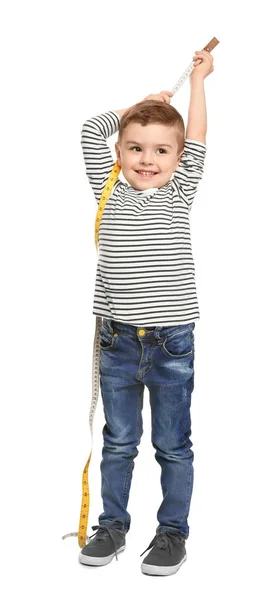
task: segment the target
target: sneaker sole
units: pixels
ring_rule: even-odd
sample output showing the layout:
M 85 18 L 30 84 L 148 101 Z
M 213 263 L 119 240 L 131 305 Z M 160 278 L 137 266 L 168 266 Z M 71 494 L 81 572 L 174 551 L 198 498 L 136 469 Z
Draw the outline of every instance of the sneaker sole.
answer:
M 108 556 L 100 557 L 84 555 L 81 551 L 79 555 L 79 562 L 85 565 L 96 566 L 100 566 L 105 565 L 112 561 L 113 557 L 115 556 L 115 552 Z M 117 550 L 117 554 L 125 550 L 126 546 L 127 545 L 124 545 Z
M 172 566 L 162 566 L 152 565 L 145 563 L 141 563 L 141 569 L 142 573 L 152 575 L 170 575 L 176 573 L 181 566 L 186 560 L 187 559 L 187 555 L 185 555 L 182 560 L 181 562 L 176 565 Z

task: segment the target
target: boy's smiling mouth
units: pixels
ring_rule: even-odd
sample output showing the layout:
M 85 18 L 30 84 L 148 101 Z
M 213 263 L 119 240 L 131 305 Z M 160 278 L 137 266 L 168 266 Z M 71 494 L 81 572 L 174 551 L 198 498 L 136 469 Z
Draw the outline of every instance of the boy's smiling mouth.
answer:
M 151 171 L 140 170 L 136 171 L 137 174 L 142 177 L 149 178 L 157 174 L 158 173 Z

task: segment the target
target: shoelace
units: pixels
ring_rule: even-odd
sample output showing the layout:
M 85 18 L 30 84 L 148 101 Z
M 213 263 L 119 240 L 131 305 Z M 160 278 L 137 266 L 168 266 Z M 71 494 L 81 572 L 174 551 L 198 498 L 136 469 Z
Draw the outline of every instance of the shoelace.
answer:
M 118 560 L 117 550 L 116 541 L 112 533 L 113 528 L 108 526 L 103 526 L 97 525 L 95 526 L 91 526 L 92 530 L 97 530 L 96 533 L 91 536 L 89 536 L 89 540 L 90 539 L 95 536 L 99 541 L 104 540 L 104 542 L 107 538 L 108 534 L 111 538 L 113 542 L 114 546 L 116 560 Z M 119 530 L 116 530 L 122 532 L 120 533 L 124 533 Z
M 140 556 L 142 556 L 148 550 L 155 545 L 164 550 L 169 552 L 170 556 L 172 554 L 172 550 L 173 544 L 171 538 L 171 536 L 179 536 L 180 540 L 182 538 L 181 537 L 179 533 L 173 532 L 168 532 L 167 531 L 163 532 L 157 533 L 146 549 Z

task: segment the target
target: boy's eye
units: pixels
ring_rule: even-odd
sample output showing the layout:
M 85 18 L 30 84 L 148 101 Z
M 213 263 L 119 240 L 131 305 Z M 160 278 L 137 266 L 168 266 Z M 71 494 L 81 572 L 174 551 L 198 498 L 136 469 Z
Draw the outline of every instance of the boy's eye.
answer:
M 131 151 L 132 150 L 140 151 L 141 150 L 139 146 L 134 146 L 136 147 L 131 147 Z M 159 153 L 165 153 L 166 151 L 162 148 L 158 148 Z

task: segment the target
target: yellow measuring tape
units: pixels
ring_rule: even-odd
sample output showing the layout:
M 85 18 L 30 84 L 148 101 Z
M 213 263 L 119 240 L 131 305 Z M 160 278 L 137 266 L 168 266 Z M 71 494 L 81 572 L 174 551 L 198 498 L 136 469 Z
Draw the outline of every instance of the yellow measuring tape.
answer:
M 95 221 L 95 244 L 97 249 L 98 240 L 98 236 L 100 225 L 100 223 L 106 203 L 116 182 L 121 169 L 121 168 L 117 161 L 114 165 L 110 175 L 108 179 L 102 194 L 99 202 L 98 209 Z
M 81 549 L 84 547 L 88 538 L 87 531 L 90 503 L 89 480 L 89 475 L 88 475 L 92 449 L 83 471 L 82 478 L 82 499 L 79 524 L 79 531 L 62 536 L 62 539 L 72 536 L 78 536 L 78 543 Z M 99 379 L 99 332 L 102 321 L 102 317 L 96 317 L 96 325 L 93 360 L 93 388 L 92 401 L 89 420 L 91 432 L 93 435 L 92 423 L 98 397 Z M 98 248 L 98 237 L 101 219 L 108 199 L 118 178 L 121 168 L 117 162 L 116 162 L 106 183 L 99 202 L 95 223 L 95 239 L 96 251 Z

